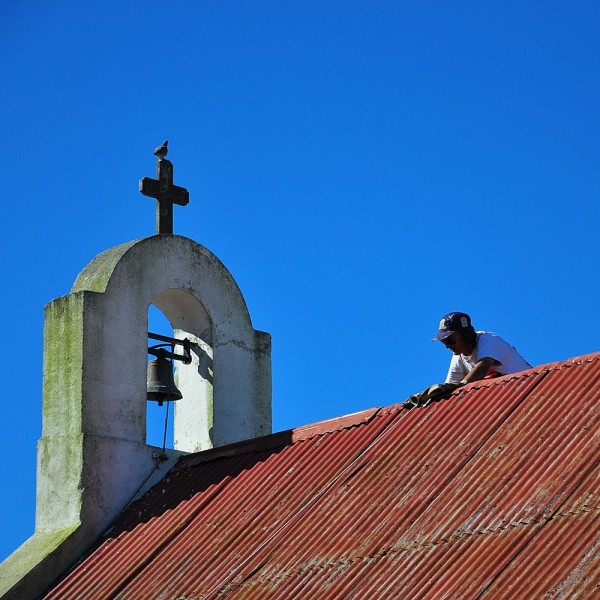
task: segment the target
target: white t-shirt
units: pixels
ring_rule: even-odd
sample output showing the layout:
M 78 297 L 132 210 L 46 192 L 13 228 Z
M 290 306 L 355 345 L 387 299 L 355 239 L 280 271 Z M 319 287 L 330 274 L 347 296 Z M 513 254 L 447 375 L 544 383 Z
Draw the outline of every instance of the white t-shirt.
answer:
M 516 349 L 495 333 L 478 331 L 477 334 L 477 345 L 470 356 L 462 355 L 453 355 L 451 361 L 447 377 L 445 382 L 457 382 L 462 380 L 474 367 L 479 360 L 489 357 L 494 359 L 498 364 L 494 364 L 491 368 L 502 375 L 522 371 L 531 368 L 530 364 L 526 362 Z

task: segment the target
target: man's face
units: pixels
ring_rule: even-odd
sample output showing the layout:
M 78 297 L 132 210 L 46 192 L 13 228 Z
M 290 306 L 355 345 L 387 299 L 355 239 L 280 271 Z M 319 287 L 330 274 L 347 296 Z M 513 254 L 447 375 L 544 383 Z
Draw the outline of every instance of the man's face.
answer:
M 453 334 L 441 341 L 448 348 L 456 355 L 464 354 L 470 350 L 470 349 L 466 343 L 462 334 L 460 331 L 455 331 Z

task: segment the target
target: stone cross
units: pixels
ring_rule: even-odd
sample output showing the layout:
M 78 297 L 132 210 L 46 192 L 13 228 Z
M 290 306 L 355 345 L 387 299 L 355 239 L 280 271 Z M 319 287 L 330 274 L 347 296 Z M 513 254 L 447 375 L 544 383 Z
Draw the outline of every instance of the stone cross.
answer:
M 173 164 L 168 160 L 160 157 L 157 163 L 157 179 L 153 179 L 145 177 L 140 180 L 139 185 L 139 189 L 142 194 L 151 197 L 156 198 L 157 202 L 156 215 L 156 234 L 166 233 L 173 234 L 173 203 L 184 206 L 189 203 L 189 192 L 185 188 L 173 185 Z

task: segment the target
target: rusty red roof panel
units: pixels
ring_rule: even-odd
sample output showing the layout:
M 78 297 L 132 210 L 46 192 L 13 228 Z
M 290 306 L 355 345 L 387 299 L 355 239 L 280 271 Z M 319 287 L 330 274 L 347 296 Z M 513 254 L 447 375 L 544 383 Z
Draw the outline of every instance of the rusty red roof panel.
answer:
M 446 400 L 409 411 L 401 405 L 368 411 L 184 457 L 159 485 L 130 507 L 89 555 L 47 593 L 46 598 L 209 598 L 227 594 L 233 598 L 314 597 L 324 598 L 407 597 L 531 597 L 548 593 L 564 597 L 599 592 L 600 546 L 600 353 L 466 386 Z

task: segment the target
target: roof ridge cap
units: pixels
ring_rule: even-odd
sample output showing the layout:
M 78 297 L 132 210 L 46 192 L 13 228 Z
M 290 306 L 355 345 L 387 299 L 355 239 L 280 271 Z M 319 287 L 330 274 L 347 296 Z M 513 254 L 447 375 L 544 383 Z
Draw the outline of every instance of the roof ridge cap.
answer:
M 317 436 L 338 431 L 369 422 L 383 408 L 379 407 L 375 407 L 349 414 L 331 418 L 295 428 L 290 430 L 293 434 L 293 442 L 302 441 Z
M 334 432 L 367 423 L 382 409 L 378 407 L 372 408 L 342 416 L 328 419 L 303 426 L 266 435 L 184 455 L 179 460 L 171 470 L 178 471 L 201 463 L 207 462 L 221 458 L 230 457 L 269 450 L 279 447 L 286 446 L 328 433 Z

